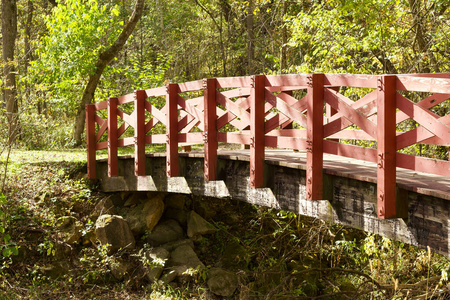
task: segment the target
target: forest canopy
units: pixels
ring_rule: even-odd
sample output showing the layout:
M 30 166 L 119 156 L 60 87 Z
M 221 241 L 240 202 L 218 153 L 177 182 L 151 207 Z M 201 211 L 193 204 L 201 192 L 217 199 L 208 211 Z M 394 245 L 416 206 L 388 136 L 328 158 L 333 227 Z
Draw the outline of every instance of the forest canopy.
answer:
M 98 67 L 101 56 L 115 44 L 135 15 L 139 2 L 143 6 L 130 35 L 101 71 L 90 102 L 100 101 L 139 89 L 155 87 L 170 82 L 179 82 L 210 77 L 289 73 L 330 72 L 363 73 L 367 74 L 449 72 L 449 2 L 441 0 L 432 1 L 416 0 L 331 0 L 327 1 L 295 0 L 190 0 L 186 1 L 164 0 L 120 0 L 2 0 L 2 47 L 3 51 L 2 106 L 7 116 L 16 115 L 20 124 L 17 130 L 21 147 L 29 149 L 42 149 L 68 147 L 73 145 L 72 131 L 75 118 L 88 84 Z

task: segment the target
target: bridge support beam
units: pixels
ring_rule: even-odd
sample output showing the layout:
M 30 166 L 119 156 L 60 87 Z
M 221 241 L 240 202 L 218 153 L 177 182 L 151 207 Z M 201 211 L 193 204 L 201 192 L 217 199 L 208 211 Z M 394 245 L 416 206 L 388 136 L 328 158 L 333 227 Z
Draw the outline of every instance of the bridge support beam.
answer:
M 264 167 L 265 129 L 264 119 L 265 121 L 265 112 L 264 108 L 265 102 L 265 75 L 256 75 L 252 77 L 252 87 L 250 95 L 251 106 L 250 111 L 250 119 L 251 123 L 250 128 L 251 133 L 250 156 L 250 188 L 261 188 L 264 184 Z
M 206 181 L 211 181 L 216 180 L 217 172 L 217 149 L 218 145 L 217 134 L 216 119 L 217 121 L 216 106 L 216 78 L 210 79 L 204 79 L 204 116 L 205 124 L 203 136 L 204 140 L 205 153 L 204 166 L 204 176 Z
M 118 141 L 117 118 L 117 112 L 118 98 L 109 98 L 108 101 L 107 113 L 108 119 L 107 118 L 108 126 L 108 177 L 114 177 L 118 175 L 118 165 L 117 167 L 118 159 Z
M 308 200 L 321 200 L 323 191 L 323 119 L 324 95 L 324 74 L 311 74 L 308 76 L 307 101 L 307 163 L 306 186 L 306 195 Z
M 139 90 L 135 92 L 135 128 L 134 126 L 135 134 L 134 138 L 135 150 L 135 176 L 145 176 L 145 104 L 146 92 L 143 90 Z
M 377 112 L 377 202 L 377 214 L 379 218 L 386 219 L 396 217 L 396 76 L 383 75 L 378 79 Z
M 166 160 L 167 172 L 167 177 L 174 177 L 179 175 L 178 150 L 178 96 L 179 88 L 178 84 L 167 84 L 167 94 L 166 98 L 167 112 L 166 127 L 167 133 L 166 144 L 167 162 Z
M 96 144 L 95 121 L 95 115 L 96 113 L 94 105 L 85 105 L 86 117 L 86 133 L 87 155 L 87 173 L 89 179 L 96 179 Z

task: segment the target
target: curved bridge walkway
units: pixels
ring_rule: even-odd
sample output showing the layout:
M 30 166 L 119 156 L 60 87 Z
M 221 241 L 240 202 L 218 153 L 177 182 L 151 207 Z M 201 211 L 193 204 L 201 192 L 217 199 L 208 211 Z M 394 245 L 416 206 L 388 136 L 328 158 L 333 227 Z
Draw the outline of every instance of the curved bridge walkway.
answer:
M 104 191 L 157 191 L 195 194 L 214 197 L 230 197 L 252 203 L 291 211 L 366 230 L 422 247 L 430 246 L 436 252 L 449 255 L 450 213 L 450 163 L 447 158 L 450 144 L 450 74 L 379 75 L 319 74 L 256 76 L 248 77 L 216 78 L 168 85 L 164 87 L 137 91 L 131 94 L 86 106 L 88 167 L 89 179 L 99 178 Z M 165 146 L 165 153 L 145 153 L 147 144 Z M 118 156 L 118 147 L 134 146 L 134 156 Z M 418 156 L 427 149 L 437 149 L 441 157 Z M 191 152 L 180 151 L 180 146 L 201 145 Z M 97 150 L 107 149 L 107 158 L 97 160 Z

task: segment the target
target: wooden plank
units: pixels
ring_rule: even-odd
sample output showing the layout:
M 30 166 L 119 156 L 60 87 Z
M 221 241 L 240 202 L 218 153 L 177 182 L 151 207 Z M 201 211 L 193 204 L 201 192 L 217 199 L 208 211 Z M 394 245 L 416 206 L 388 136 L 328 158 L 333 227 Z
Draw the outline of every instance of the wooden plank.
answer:
M 165 134 L 158 134 L 154 135 L 147 135 L 145 136 L 147 145 L 148 144 L 165 144 L 166 142 L 167 135 Z
M 135 145 L 134 144 L 134 137 L 126 137 L 128 138 L 119 139 L 118 142 L 118 147 L 122 147 Z
M 194 81 L 186 82 L 182 83 L 178 83 L 179 88 L 179 92 L 181 93 L 194 91 L 198 91 L 203 89 L 203 81 L 201 80 L 198 80 Z
M 285 75 L 267 75 L 265 79 L 265 85 L 268 86 L 301 86 L 305 88 L 307 87 L 308 80 L 307 79 L 307 75 L 305 74 L 289 74 Z
M 329 89 L 325 89 L 324 98 L 325 96 L 325 102 L 329 104 L 346 118 L 346 119 L 359 127 L 371 136 L 376 139 L 377 135 L 377 126 L 372 121 L 368 120 L 366 116 L 353 108 L 348 102 L 354 103 L 344 96 L 336 92 Z
M 145 176 L 145 102 L 146 94 L 144 90 L 139 90 L 135 92 L 135 108 L 134 112 L 135 116 L 134 132 L 135 146 L 135 176 Z
M 216 99 L 217 103 L 223 106 L 229 111 L 234 114 L 244 122 L 244 124 L 250 124 L 250 114 L 243 108 L 223 95 L 222 93 L 216 93 Z
M 114 177 L 118 175 L 118 141 L 117 118 L 117 112 L 118 98 L 110 98 L 108 101 L 108 109 L 107 107 L 108 121 L 108 177 Z
M 433 107 L 441 103 L 450 98 L 450 94 L 440 94 L 436 93 L 432 95 L 431 95 L 417 103 L 417 105 L 425 109 L 428 109 Z M 408 115 L 400 111 L 401 112 L 398 112 L 396 116 L 396 120 L 397 124 L 398 124 L 410 118 Z
M 450 79 L 442 78 L 420 77 L 413 77 L 405 75 L 397 75 L 396 86 L 396 90 L 414 91 L 419 92 L 442 93 L 450 93 Z
M 165 86 L 161 86 L 163 87 L 159 87 L 145 90 L 147 97 L 147 98 L 154 97 L 161 97 L 166 96 L 167 91 Z
M 211 181 L 216 180 L 217 174 L 217 149 L 218 145 L 217 136 L 217 130 L 216 123 L 217 119 L 216 108 L 216 81 L 213 77 L 212 79 L 206 79 L 204 82 L 205 86 L 204 93 L 204 138 L 204 149 L 205 153 L 204 164 L 204 176 L 206 181 Z
M 95 109 L 96 111 L 95 105 L 85 105 L 86 117 L 86 129 L 87 163 L 87 173 L 89 179 L 96 179 L 96 145 L 95 122 Z
M 345 157 L 357 159 L 371 162 L 376 163 L 377 161 L 377 150 L 371 148 L 358 146 L 347 144 L 343 144 L 328 140 L 324 140 L 324 153 L 326 153 Z
M 166 124 L 167 136 L 166 145 L 167 159 L 166 157 L 167 175 L 169 177 L 173 177 L 178 176 L 179 171 L 178 154 L 178 93 L 179 91 L 178 84 L 169 84 L 167 87 L 166 105 L 168 106 L 166 117 L 167 115 Z
M 228 77 L 216 78 L 217 81 L 216 86 L 218 89 L 223 88 L 230 88 L 247 87 L 247 88 L 251 87 L 251 77 L 249 76 L 244 76 L 242 77 Z
M 412 118 L 426 129 L 434 134 L 444 140 L 450 140 L 450 126 L 448 126 L 439 119 L 436 118 L 439 116 L 417 105 L 413 102 L 406 98 L 401 95 L 397 94 L 396 100 L 398 108 Z
M 230 143 L 248 145 L 251 143 L 251 137 L 249 134 L 245 134 L 228 132 L 218 132 L 217 137 L 218 135 L 218 142 Z
M 268 147 L 280 148 L 289 149 L 302 150 L 306 150 L 307 146 L 307 140 L 304 138 L 289 137 L 283 136 L 270 136 L 266 135 L 265 138 L 265 146 Z
M 264 149 L 265 145 L 264 136 L 264 116 L 265 94 L 265 75 L 256 75 L 252 77 L 253 84 L 250 97 L 251 103 L 250 117 L 251 117 L 250 129 L 251 133 L 250 154 L 250 188 L 262 188 L 264 183 Z
M 100 102 L 93 104 L 95 109 L 94 109 L 95 111 L 102 110 L 107 108 L 107 101 L 103 101 L 101 102 Z
M 368 88 L 377 88 L 377 80 L 376 76 L 372 75 L 354 74 L 325 74 L 324 85 L 329 86 L 334 86 L 338 87 L 343 86 L 351 87 Z
M 163 109 L 159 110 L 150 103 L 151 102 L 145 101 L 145 109 L 155 118 L 160 122 L 165 125 L 166 125 L 166 116 L 164 112 L 163 113 Z
M 448 177 L 450 173 L 450 161 L 440 160 L 428 158 L 409 155 L 398 153 L 396 154 L 397 162 L 397 166 L 403 168 L 413 170 L 418 172 L 422 172 L 432 174 L 446 176 Z
M 135 94 L 133 93 L 131 93 L 123 96 L 117 97 L 118 101 L 117 102 L 118 105 L 122 105 L 128 103 L 134 102 L 135 100 Z
M 450 139 L 443 139 L 437 136 L 433 133 L 421 126 L 416 128 L 409 131 L 403 133 L 397 137 L 397 150 L 401 149 L 408 146 L 418 143 L 425 143 L 423 144 L 429 143 L 434 144 L 430 141 L 436 141 L 435 145 L 446 145 L 450 144 Z M 441 118 L 438 120 L 444 124 L 450 125 L 450 115 Z
M 203 144 L 204 142 L 203 134 L 200 132 L 195 132 L 191 133 L 179 133 L 178 136 L 178 144 L 182 143 L 199 144 Z
M 290 119 L 295 121 L 299 123 L 302 127 L 307 127 L 307 120 L 305 116 L 303 114 L 301 110 L 299 110 L 288 104 L 281 99 L 277 97 L 271 93 L 267 93 L 267 98 L 266 96 L 267 101 L 275 107 L 284 115 Z M 285 121 L 284 119 L 283 124 Z
M 396 217 L 396 117 L 396 103 L 395 76 L 384 75 L 379 78 L 378 83 L 377 112 L 378 118 L 377 137 L 377 155 L 378 159 L 377 176 L 377 216 L 382 219 L 387 219 Z
M 108 122 L 104 120 L 96 115 L 95 116 L 95 120 L 100 126 L 100 127 L 96 135 L 96 142 L 98 142 L 106 131 L 108 127 Z M 95 124 L 94 122 L 94 126 L 95 128 Z
M 323 161 L 323 118 L 324 96 L 324 74 L 311 74 L 307 77 L 309 78 L 307 94 L 308 95 L 307 120 L 307 154 L 306 189 L 307 199 L 312 200 L 321 200 L 322 198 L 323 181 L 322 177 Z

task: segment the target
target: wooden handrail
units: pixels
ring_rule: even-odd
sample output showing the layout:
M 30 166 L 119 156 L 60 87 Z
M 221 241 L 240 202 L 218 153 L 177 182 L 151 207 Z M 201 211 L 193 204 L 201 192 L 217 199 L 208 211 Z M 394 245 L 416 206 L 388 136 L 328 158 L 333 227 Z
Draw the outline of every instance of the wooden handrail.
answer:
M 135 145 L 135 176 L 145 176 L 145 144 L 166 143 L 167 177 L 179 176 L 178 143 L 196 143 L 205 145 L 204 173 L 206 181 L 217 180 L 217 152 L 218 142 L 224 142 L 250 145 L 250 187 L 255 188 L 264 187 L 264 148 L 269 147 L 302 150 L 307 152 L 306 190 L 308 200 L 318 200 L 322 198 L 322 169 L 324 153 L 360 159 L 377 163 L 377 187 L 378 218 L 395 218 L 396 167 L 400 167 L 439 175 L 450 176 L 450 162 L 398 153 L 401 148 L 420 143 L 450 147 L 450 113 L 440 116 L 430 110 L 433 106 L 442 105 L 450 98 L 450 74 L 382 75 L 328 74 L 260 75 L 241 77 L 213 78 L 170 85 L 145 90 L 86 106 L 86 125 L 88 176 L 92 179 L 96 178 L 95 160 L 97 150 L 108 148 L 108 176 L 118 176 L 117 149 L 124 146 Z M 368 89 L 367 95 L 356 101 L 351 100 L 339 92 L 339 87 Z M 377 149 L 340 143 L 339 139 L 353 139 L 377 142 Z M 405 132 L 397 132 L 396 126 L 409 118 L 422 125 Z M 403 91 L 428 93 L 424 100 L 416 103 L 406 98 Z M 165 134 L 147 135 L 159 123 L 166 127 Z M 165 105 L 159 109 L 151 102 L 154 97 L 165 97 Z M 134 104 L 134 111 L 129 115 L 119 107 L 128 103 Z M 134 137 L 121 137 L 129 126 L 134 129 Z M 102 119 L 96 112 L 107 109 L 107 120 Z M 191 92 L 196 93 L 194 98 L 184 99 Z M 100 140 L 107 130 L 107 142 Z M 224 126 L 228 126 L 235 130 L 224 132 Z M 124 121 L 118 129 L 118 118 Z M 324 106 L 329 114 L 324 117 Z M 359 129 L 348 129 L 356 125 Z M 99 128 L 96 132 L 96 122 Z

